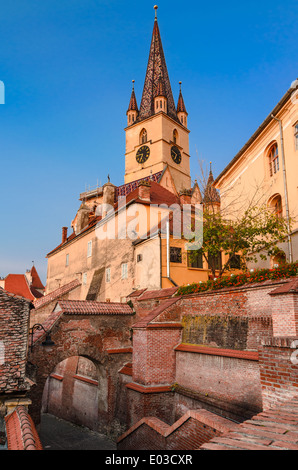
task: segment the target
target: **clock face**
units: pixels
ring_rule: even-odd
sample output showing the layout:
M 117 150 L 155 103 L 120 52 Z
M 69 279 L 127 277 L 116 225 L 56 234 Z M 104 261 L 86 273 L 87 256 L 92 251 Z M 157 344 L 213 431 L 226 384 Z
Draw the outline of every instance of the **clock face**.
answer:
M 173 160 L 176 164 L 180 164 L 181 162 L 181 153 L 177 146 L 173 146 L 171 149 L 171 155 Z
M 138 163 L 142 163 L 146 162 L 149 157 L 150 153 L 150 150 L 148 146 L 144 145 L 145 146 L 140 147 L 137 152 L 136 157 L 136 159 Z

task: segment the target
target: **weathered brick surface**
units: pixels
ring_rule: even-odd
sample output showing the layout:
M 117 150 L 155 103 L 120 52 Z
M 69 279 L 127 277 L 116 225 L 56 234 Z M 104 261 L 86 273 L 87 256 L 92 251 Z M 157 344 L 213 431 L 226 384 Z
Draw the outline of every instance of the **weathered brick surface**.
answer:
M 298 394 L 298 364 L 292 359 L 297 359 L 296 355 L 297 349 L 293 344 L 296 340 L 298 346 L 298 338 L 273 338 L 271 341 L 264 341 L 263 346 L 259 350 L 259 355 L 260 361 L 259 363 L 262 388 L 263 406 L 264 410 L 268 409 L 282 402 L 287 401 Z
M 196 411 L 189 411 L 171 426 L 156 418 L 150 417 L 144 418 L 133 426 L 118 439 L 118 450 L 192 450 L 196 449 L 209 440 L 214 437 L 235 428 L 235 424 L 230 421 L 215 415 L 205 410 L 200 410 Z
M 30 302 L 20 297 L 15 296 L 0 289 L 0 381 L 0 394 L 9 394 L 15 392 L 26 392 L 29 387 L 25 380 L 26 358 L 28 343 L 28 335 L 30 308 Z
M 200 447 L 200 450 L 294 450 L 298 450 L 298 396 L 288 401 L 278 405 L 277 407 L 257 415 L 250 420 L 244 422 L 231 432 L 225 433 L 220 437 L 215 437 Z
M 119 371 L 127 362 L 131 362 L 131 335 L 130 330 L 133 320 L 133 314 L 127 315 L 93 315 L 89 314 L 83 315 L 60 315 L 59 313 L 53 317 L 53 325 L 48 318 L 47 325 L 51 330 L 51 336 L 55 344 L 51 352 L 45 352 L 40 343 L 44 337 L 39 336 L 32 353 L 30 353 L 29 360 L 36 367 L 35 374 L 32 378 L 36 380 L 36 386 L 29 392 L 33 403 L 30 407 L 30 413 L 35 422 L 39 423 L 43 391 L 47 378 L 55 369 L 57 365 L 66 359 L 76 356 L 83 356 L 89 358 L 97 368 L 98 374 L 98 404 L 97 431 L 104 432 L 112 436 L 114 433 L 119 434 L 122 430 L 117 413 L 119 409 L 117 405 L 118 395 L 122 390 L 119 381 Z M 68 382 L 69 392 L 68 397 L 63 398 L 62 414 L 69 415 L 73 400 L 79 393 L 83 397 L 83 390 L 87 387 L 86 383 L 78 382 L 73 380 Z M 56 391 L 58 403 L 61 399 L 58 388 Z M 72 387 L 77 386 L 77 392 L 73 393 Z

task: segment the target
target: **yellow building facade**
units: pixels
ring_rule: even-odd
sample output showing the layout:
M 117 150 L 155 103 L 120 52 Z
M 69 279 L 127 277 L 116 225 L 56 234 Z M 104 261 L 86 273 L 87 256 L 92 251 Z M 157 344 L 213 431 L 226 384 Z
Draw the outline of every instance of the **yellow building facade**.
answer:
M 250 203 L 258 205 L 265 204 L 274 210 L 277 216 L 282 215 L 289 223 L 288 238 L 278 245 L 281 251 L 280 255 L 275 258 L 264 260 L 259 259 L 257 267 L 264 267 L 268 268 L 282 261 L 294 262 L 298 260 L 298 112 L 297 89 L 298 81 L 295 81 L 269 115 L 249 140 L 215 180 L 215 187 L 220 190 L 221 198 L 221 209 L 226 216 L 232 218 Z
M 81 205 L 71 224 L 73 232 L 69 235 L 63 227 L 61 244 L 48 254 L 47 294 L 77 278 L 82 283 L 76 294 L 80 300 L 125 301 L 127 296 L 135 290 L 146 289 L 150 290 L 178 286 L 189 283 L 207 280 L 210 272 L 205 262 L 201 260 L 195 264 L 189 261 L 185 239 L 174 236 L 172 227 L 166 232 L 166 224 L 173 205 L 182 209 L 184 204 L 199 205 L 203 202 L 197 183 L 191 181 L 190 168 L 188 116 L 181 91 L 181 84 L 176 106 L 173 97 L 161 40 L 157 17 L 155 17 L 149 56 L 142 97 L 139 108 L 133 86 L 127 112 L 124 185 L 117 187 L 109 181 L 102 187 L 80 194 Z M 102 236 L 108 226 L 116 228 L 116 236 Z M 125 231 L 126 236 L 119 235 L 119 226 Z M 132 231 L 136 231 L 136 237 L 131 236 Z

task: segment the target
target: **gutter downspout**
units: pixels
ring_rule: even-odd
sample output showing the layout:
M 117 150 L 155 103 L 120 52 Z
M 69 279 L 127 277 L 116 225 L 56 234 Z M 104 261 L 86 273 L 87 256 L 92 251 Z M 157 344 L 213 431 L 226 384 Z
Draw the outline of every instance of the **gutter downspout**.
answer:
M 279 123 L 280 134 L 281 146 L 281 152 L 283 169 L 283 173 L 284 191 L 285 195 L 286 215 L 287 223 L 288 239 L 289 261 L 291 263 L 293 262 L 292 249 L 291 245 L 290 224 L 289 212 L 288 197 L 287 181 L 286 176 L 285 158 L 284 147 L 283 130 L 282 125 L 282 121 L 274 116 L 275 115 L 271 114 L 272 119 L 273 119 Z

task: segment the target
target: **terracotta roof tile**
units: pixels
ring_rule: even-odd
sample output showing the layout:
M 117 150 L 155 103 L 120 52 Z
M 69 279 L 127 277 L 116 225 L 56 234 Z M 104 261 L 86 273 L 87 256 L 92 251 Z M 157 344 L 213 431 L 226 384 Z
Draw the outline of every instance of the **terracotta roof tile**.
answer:
M 147 289 L 146 287 L 145 289 L 137 290 L 133 291 L 132 293 L 127 296 L 127 298 L 132 298 L 141 296 Z
M 56 300 L 72 290 L 73 290 L 81 285 L 80 281 L 77 278 L 69 283 L 53 291 L 40 299 L 35 300 L 34 305 L 35 309 L 36 309 L 40 308 L 54 300 Z
M 35 267 L 36 266 L 32 266 L 30 273 L 32 278 L 31 287 L 35 288 L 36 289 L 44 289 L 44 285 L 42 283 Z
M 297 277 L 277 288 L 271 292 L 270 291 L 270 295 L 274 295 L 290 293 L 298 293 L 298 277 Z
M 173 97 L 168 73 L 159 29 L 157 21 L 155 21 L 153 31 L 147 68 L 143 91 L 139 114 L 137 121 L 145 119 L 153 115 L 155 111 L 154 108 L 154 97 L 156 96 L 156 92 L 160 76 L 163 76 L 164 92 L 167 98 L 167 114 L 174 120 L 178 121 L 175 104 Z
M 28 300 L 33 301 L 35 298 L 31 291 L 27 280 L 25 275 L 21 274 L 9 274 L 5 279 L 5 290 L 12 293 L 13 294 L 23 297 Z
M 18 406 L 13 412 L 5 417 L 8 450 L 43 450 L 41 442 L 38 434 L 32 419 L 28 413 L 26 407 L 22 406 Z
M 161 302 L 159 306 L 155 308 L 145 317 L 141 319 L 133 325 L 133 328 L 146 328 L 149 324 L 151 322 L 155 319 L 163 312 L 174 304 L 178 301 L 178 296 L 177 298 L 173 298 L 167 299 Z M 169 327 L 172 324 L 168 323 Z
M 133 311 L 129 305 L 125 303 L 99 302 L 94 301 L 76 300 L 62 300 L 58 302 L 63 314 L 68 315 L 132 315 Z
M 143 300 L 156 299 L 171 297 L 175 294 L 178 289 L 178 287 L 174 287 L 170 288 L 166 288 L 164 289 L 147 291 L 143 294 L 141 296 L 138 300 L 143 301 Z

